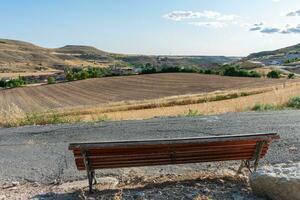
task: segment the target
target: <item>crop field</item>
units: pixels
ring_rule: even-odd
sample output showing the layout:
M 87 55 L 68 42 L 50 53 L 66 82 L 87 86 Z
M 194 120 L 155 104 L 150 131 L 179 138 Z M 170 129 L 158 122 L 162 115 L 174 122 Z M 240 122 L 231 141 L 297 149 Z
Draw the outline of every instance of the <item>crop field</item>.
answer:
M 175 96 L 179 95 L 204 93 L 223 90 L 230 90 L 242 88 L 254 88 L 282 83 L 283 80 L 277 80 L 250 78 L 246 78 L 228 77 L 211 75 L 195 74 L 173 73 L 166 74 L 157 74 L 102 78 L 56 84 L 31 87 L 26 87 L 3 90 L 0 90 L 0 111 L 10 110 L 13 105 L 24 112 L 37 112 L 59 108 L 66 108 L 109 103 L 122 101 L 156 99 L 171 96 Z
M 59 84 L 30 87 L 17 88 L 5 90 L 0 90 L 0 110 L 6 110 L 14 106 L 26 112 L 37 112 L 59 108 L 66 108 L 109 103 L 122 101 L 139 100 L 156 99 L 171 96 L 205 93 L 209 92 L 235 89 L 264 87 L 276 84 L 280 84 L 284 80 L 277 80 L 248 78 L 226 77 L 220 76 L 196 74 L 168 73 L 170 74 L 158 74 L 118 77 L 112 77 L 86 80 Z

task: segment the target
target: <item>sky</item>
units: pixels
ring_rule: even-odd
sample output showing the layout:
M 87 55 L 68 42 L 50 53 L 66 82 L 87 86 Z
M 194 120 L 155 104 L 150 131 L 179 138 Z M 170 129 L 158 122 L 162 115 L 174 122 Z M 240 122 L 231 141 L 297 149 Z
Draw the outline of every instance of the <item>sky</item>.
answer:
M 13 39 L 27 41 L 43 47 L 55 48 L 70 44 L 83 45 L 90 45 L 105 51 L 117 53 L 161 55 L 210 55 L 245 56 L 251 53 L 266 50 L 272 50 L 300 43 L 300 0 L 42 0 L 0 0 L 0 7 L 0 38 Z

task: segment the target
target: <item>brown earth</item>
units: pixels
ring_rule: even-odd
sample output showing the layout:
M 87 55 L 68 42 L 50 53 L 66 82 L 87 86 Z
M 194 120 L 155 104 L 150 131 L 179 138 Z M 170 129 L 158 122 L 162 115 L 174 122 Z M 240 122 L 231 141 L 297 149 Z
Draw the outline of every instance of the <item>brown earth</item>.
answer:
M 176 73 L 168 73 L 164 74 L 137 75 L 133 76 L 110 77 L 63 83 L 58 84 L 29 87 L 16 88 L 4 90 L 0 90 L 0 110 L 8 111 L 13 105 L 26 112 L 33 111 L 43 111 L 58 108 L 68 108 L 78 106 L 103 104 L 121 101 L 140 100 L 163 98 L 163 97 L 190 94 L 196 94 L 216 91 L 240 89 L 243 88 L 254 88 L 270 86 L 283 83 L 288 80 L 276 80 L 257 78 L 250 78 L 228 77 L 212 75 Z

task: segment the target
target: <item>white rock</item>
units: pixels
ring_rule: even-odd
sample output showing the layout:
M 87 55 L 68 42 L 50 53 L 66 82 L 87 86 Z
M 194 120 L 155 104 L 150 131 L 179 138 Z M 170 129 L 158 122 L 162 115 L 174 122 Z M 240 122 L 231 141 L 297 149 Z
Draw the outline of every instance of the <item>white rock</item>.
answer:
M 13 181 L 12 184 L 13 186 L 17 186 L 21 184 L 17 181 Z
M 0 200 L 5 200 L 6 198 L 6 196 L 4 195 L 0 195 Z
M 253 191 L 255 195 L 267 197 L 273 200 L 300 200 L 300 162 L 296 163 L 284 163 L 266 167 L 259 169 L 255 172 L 251 174 L 250 179 L 250 183 Z

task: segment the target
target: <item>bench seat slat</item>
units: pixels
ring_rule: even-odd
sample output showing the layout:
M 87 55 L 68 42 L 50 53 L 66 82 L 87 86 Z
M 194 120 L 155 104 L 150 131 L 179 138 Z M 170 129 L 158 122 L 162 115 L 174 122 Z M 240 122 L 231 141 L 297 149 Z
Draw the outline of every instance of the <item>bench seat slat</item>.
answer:
M 152 140 L 126 141 L 106 142 L 76 143 L 71 143 L 69 146 L 69 150 L 72 150 L 78 148 L 89 148 L 87 149 L 94 148 L 98 148 L 105 147 L 103 148 L 116 147 L 129 147 L 133 145 L 134 146 L 147 146 L 148 144 L 152 145 L 157 144 L 163 145 L 164 144 L 168 145 L 173 144 L 171 145 L 179 144 L 179 145 L 195 143 L 201 144 L 205 144 L 213 142 L 235 142 L 255 140 L 258 141 L 271 141 L 274 139 L 278 139 L 279 136 L 275 133 L 258 133 L 254 134 L 232 135 L 211 136 L 207 137 L 188 138 L 166 139 Z
M 238 157 L 232 157 L 209 159 L 197 159 L 185 160 L 177 161 L 173 163 L 171 163 L 168 161 L 153 162 L 147 163 L 129 163 L 122 165 L 118 164 L 100 165 L 93 165 L 94 169 L 101 169 L 120 168 L 132 167 L 151 166 L 167 165 L 176 164 L 183 164 L 190 163 L 209 162 L 223 161 L 238 160 L 245 160 L 249 159 L 249 156 L 240 156 Z M 85 167 L 80 165 L 81 166 L 77 166 L 77 169 L 80 170 L 85 170 Z
M 256 144 L 257 142 L 262 140 L 254 139 L 249 139 L 251 140 L 244 139 L 246 140 L 234 141 L 228 141 L 210 142 L 204 143 L 198 142 L 194 142 L 179 144 L 178 143 L 172 144 L 174 143 L 168 144 L 147 144 L 143 145 L 137 144 L 133 144 L 125 146 L 121 145 L 109 146 L 105 147 L 101 146 L 101 145 L 97 147 L 96 144 L 90 144 L 90 147 L 87 143 L 81 146 L 80 145 L 73 148 L 70 150 L 75 150 L 75 152 L 87 149 L 90 150 L 94 150 L 106 152 L 111 150 L 116 151 L 120 150 L 121 151 L 124 149 L 138 148 L 141 149 L 149 149 L 158 148 L 163 149 L 171 147 L 171 146 L 175 148 L 183 148 L 190 147 L 188 148 L 197 147 L 204 147 L 202 148 L 209 147 L 221 147 L 229 145 L 230 146 L 235 146 Z
M 143 158 L 139 158 L 123 160 L 108 160 L 104 161 L 100 159 L 98 160 L 91 160 L 92 166 L 97 167 L 97 168 L 102 167 L 114 165 L 122 166 L 124 167 L 128 165 L 135 164 L 139 164 L 139 166 L 146 165 L 150 163 L 157 163 L 158 166 L 160 162 L 171 164 L 175 164 L 178 162 L 184 161 L 188 161 L 193 162 L 194 159 L 197 163 L 197 160 L 215 161 L 217 160 L 222 161 L 222 159 L 229 159 L 238 158 L 242 157 L 246 159 L 250 159 L 253 157 L 253 153 L 249 152 L 245 152 L 247 153 L 235 153 L 228 155 L 223 154 L 215 155 L 204 155 L 206 156 L 198 155 L 182 156 L 178 156 L 177 155 L 175 159 L 173 159 L 169 156 L 170 157 L 166 157 L 148 158 L 149 159 Z M 75 160 L 76 164 L 80 169 L 80 167 L 84 167 L 84 163 L 82 158 L 82 160 Z M 261 156 L 265 155 L 266 151 L 264 151 Z
M 177 157 L 178 156 L 201 155 L 214 155 L 221 154 L 219 155 L 238 153 L 244 153 L 248 152 L 253 154 L 255 150 L 255 148 L 248 148 L 246 149 L 228 149 L 220 150 L 222 149 L 216 150 L 208 150 L 204 151 L 200 150 L 196 151 L 197 150 L 191 151 L 184 151 L 164 152 L 149 153 L 131 154 L 110 155 L 105 155 L 97 154 L 99 155 L 93 154 L 95 155 L 88 154 L 89 156 L 90 161 L 97 159 L 104 161 L 107 160 L 120 160 L 142 158 L 146 158 L 144 159 L 155 157 L 161 157 L 166 156 L 164 157 L 169 157 L 175 153 Z M 75 158 L 77 160 L 83 159 L 82 155 Z M 264 146 L 263 151 L 265 151 L 269 148 Z
M 109 155 L 130 154 L 137 154 L 145 152 L 160 152 L 167 151 L 167 152 L 173 149 L 175 149 L 178 151 L 183 150 L 181 151 L 186 151 L 187 149 L 191 150 L 195 149 L 197 150 L 201 150 L 205 151 L 211 149 L 217 149 L 215 150 L 222 149 L 220 150 L 226 149 L 233 148 L 231 149 L 238 148 L 242 149 L 245 148 L 255 148 L 256 144 L 256 142 L 251 142 L 253 143 L 247 143 L 238 145 L 236 144 L 233 145 L 229 144 L 224 144 L 216 146 L 217 145 L 211 146 L 207 146 L 209 145 L 203 146 L 198 144 L 196 145 L 186 146 L 182 147 L 178 147 L 171 145 L 170 145 L 166 147 L 157 146 L 157 145 L 149 147 L 137 147 L 119 148 L 99 149 L 75 149 L 74 152 L 75 157 L 81 155 L 83 150 L 84 151 L 88 151 L 91 156 L 95 154 L 98 155 L 104 155 L 108 154 Z

